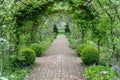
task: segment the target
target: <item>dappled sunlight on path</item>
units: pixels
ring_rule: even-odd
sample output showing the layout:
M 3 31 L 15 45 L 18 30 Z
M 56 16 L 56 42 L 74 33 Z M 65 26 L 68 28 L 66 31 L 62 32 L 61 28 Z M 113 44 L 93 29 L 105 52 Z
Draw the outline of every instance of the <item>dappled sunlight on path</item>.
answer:
M 29 76 L 26 77 L 26 80 L 84 80 L 83 77 L 83 69 L 81 63 L 82 65 L 82 63 L 79 57 L 76 56 L 74 51 L 70 48 L 69 47 L 69 43 L 65 36 L 63 35 L 58 35 L 57 37 L 46 52 L 47 53 L 43 56 L 36 59 L 36 64 L 34 68 L 31 72 Z

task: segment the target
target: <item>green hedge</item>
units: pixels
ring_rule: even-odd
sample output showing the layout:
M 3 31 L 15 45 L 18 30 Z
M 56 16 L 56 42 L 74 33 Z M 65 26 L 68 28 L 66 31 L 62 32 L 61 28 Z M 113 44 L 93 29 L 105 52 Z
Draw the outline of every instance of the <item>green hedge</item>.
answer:
M 43 46 L 37 43 L 34 43 L 30 45 L 30 48 L 35 51 L 37 57 L 39 57 L 43 55 Z
M 24 48 L 26 49 L 21 49 L 19 52 L 19 53 L 17 61 L 18 65 L 16 66 L 22 66 L 22 67 L 31 65 L 35 63 L 36 55 L 35 53 L 32 49 L 28 48 Z
M 86 65 L 97 64 L 98 64 L 99 60 L 99 58 L 98 49 L 92 46 L 86 46 L 82 51 L 81 58 L 84 64 L 85 63 Z
M 86 45 L 87 44 L 79 44 L 76 49 L 76 53 L 78 57 L 79 56 L 80 58 L 81 54 L 82 50 L 83 50 Z

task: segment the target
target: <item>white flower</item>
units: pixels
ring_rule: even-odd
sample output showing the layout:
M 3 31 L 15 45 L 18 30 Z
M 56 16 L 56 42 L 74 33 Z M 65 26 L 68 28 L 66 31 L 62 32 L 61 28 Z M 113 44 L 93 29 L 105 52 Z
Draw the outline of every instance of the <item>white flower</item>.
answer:
M 6 41 L 6 39 L 2 38 L 0 38 L 0 41 Z
M 0 77 L 0 80 L 8 80 L 8 78 L 2 77 Z
M 13 75 L 9 75 L 13 78 L 16 76 Z
M 2 25 L 2 28 L 6 28 L 6 25 Z
M 3 41 L 5 39 L 1 38 L 0 37 L 0 41 Z

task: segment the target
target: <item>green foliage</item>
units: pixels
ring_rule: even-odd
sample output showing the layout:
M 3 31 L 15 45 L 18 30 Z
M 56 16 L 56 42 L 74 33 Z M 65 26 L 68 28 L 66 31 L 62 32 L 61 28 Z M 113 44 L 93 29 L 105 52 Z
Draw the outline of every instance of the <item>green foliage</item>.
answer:
M 91 46 L 87 46 L 82 50 L 81 57 L 81 58 L 84 64 L 85 63 L 86 65 L 97 64 L 98 64 L 99 60 L 99 56 L 97 48 Z
M 6 70 L 4 71 L 4 75 L 0 77 L 0 79 L 3 78 L 5 78 L 1 80 L 24 80 L 24 79 L 29 72 L 29 70 L 33 67 L 31 66 L 29 67 L 28 67 L 21 69 L 15 68 L 17 69 L 11 70 Z
M 21 34 L 20 39 L 20 49 L 23 48 L 24 48 L 30 44 L 30 39 L 29 41 L 30 37 L 30 34 Z
M 43 46 L 42 45 L 37 43 L 34 43 L 30 45 L 30 48 L 35 51 L 37 57 L 39 57 L 43 55 Z
M 71 48 L 76 49 L 77 44 L 76 40 L 70 37 L 68 37 L 68 42 L 69 40 L 70 46 Z
M 59 29 L 58 32 L 59 35 L 64 34 L 66 32 L 62 29 Z
M 28 48 L 24 48 L 26 49 L 21 49 L 19 52 L 18 58 L 16 62 L 19 64 L 16 66 L 22 66 L 22 67 L 31 65 L 35 63 L 36 55 L 35 53 L 32 49 Z
M 79 44 L 76 49 L 76 53 L 78 57 L 79 56 L 80 58 L 82 50 L 85 48 L 86 44 Z
M 113 80 L 115 75 L 116 75 L 115 72 L 114 73 L 111 69 L 111 67 L 107 66 L 106 67 L 99 65 L 95 66 L 97 65 L 92 65 L 94 66 L 87 67 L 85 70 L 84 77 L 85 75 L 86 80 Z
M 103 65 L 107 65 L 109 66 L 114 62 L 111 62 L 112 54 L 110 53 L 100 53 L 100 59 L 99 64 Z
M 43 53 L 47 48 L 48 50 L 49 45 L 50 47 L 51 41 L 47 41 L 49 40 L 45 41 L 44 41 L 41 43 L 39 44 L 43 45 Z
M 72 37 L 70 33 L 66 33 L 66 36 L 70 44 L 69 47 L 73 48 L 71 49 L 76 49 L 76 48 L 79 43 L 78 41 L 73 38 Z
M 50 36 L 45 38 L 44 41 L 43 41 L 40 43 L 43 47 L 44 51 L 43 49 L 44 52 L 51 44 L 56 37 L 56 34 L 54 34 L 50 35 Z
M 52 3 L 48 1 L 48 2 L 41 4 L 41 2 L 39 1 L 34 1 L 31 0 L 27 2 L 27 1 L 24 3 L 28 5 L 20 6 L 19 7 L 14 16 L 15 18 L 16 16 L 16 21 L 18 26 L 22 25 L 23 23 L 23 21 L 28 20 L 34 20 L 39 19 L 37 18 L 41 16 L 41 14 L 44 15 L 47 11 L 45 10 L 48 10 L 49 11 L 46 6 L 50 6 Z
M 75 43 L 75 39 L 69 38 L 69 40 L 70 44 L 74 44 Z
M 10 68 L 12 68 L 16 67 L 17 63 L 16 64 L 17 56 L 15 55 L 10 55 L 9 59 L 10 61 L 9 65 L 10 63 Z
M 11 50 L 11 46 L 13 48 L 12 52 L 14 53 L 18 53 L 18 49 L 24 48 L 28 47 L 31 43 L 40 43 L 45 46 L 43 47 L 46 49 L 49 47 L 54 38 L 50 37 L 53 31 L 51 27 L 52 26 L 57 22 L 62 21 L 64 18 L 64 22 L 68 23 L 68 24 L 70 28 L 70 36 L 69 40 L 70 42 L 70 46 L 75 49 L 79 41 L 80 42 L 90 41 L 94 42 L 95 47 L 96 46 L 107 48 L 106 51 L 100 54 L 100 64 L 104 65 L 111 64 L 110 60 L 112 57 L 110 56 L 113 56 L 118 61 L 120 60 L 119 53 L 120 53 L 119 48 L 120 44 L 119 43 L 120 39 L 119 35 L 120 29 L 119 30 L 120 23 L 119 25 L 120 19 L 120 9 L 119 5 L 120 1 L 118 0 L 114 1 L 114 0 L 67 0 L 2 0 L 0 3 L 0 39 L 5 38 L 8 42 L 9 47 L 7 48 L 4 44 L 5 49 L 2 49 L 3 46 L 0 45 L 0 51 L 3 55 L 0 59 L 4 61 L 4 67 L 7 68 L 8 66 L 8 62 L 9 56 L 6 54 L 10 54 L 12 53 L 8 50 Z M 15 65 L 11 65 L 16 60 L 16 56 L 10 56 L 10 67 Z M 19 57 L 20 60 L 24 60 L 24 57 Z M 53 15 L 56 14 L 59 13 L 58 16 Z M 19 77 L 20 80 L 24 79 Z M 61 17 L 59 18 L 55 18 L 59 16 Z M 12 46 L 9 44 L 13 44 Z M 17 80 L 16 77 L 15 80 Z

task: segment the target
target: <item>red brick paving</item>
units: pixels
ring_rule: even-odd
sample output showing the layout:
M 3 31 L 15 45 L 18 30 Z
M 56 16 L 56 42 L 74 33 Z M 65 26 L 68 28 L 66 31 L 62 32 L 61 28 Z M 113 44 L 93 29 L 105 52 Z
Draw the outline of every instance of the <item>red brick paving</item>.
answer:
M 64 35 L 58 35 L 57 37 L 46 52 L 45 55 L 36 59 L 36 64 L 34 68 L 31 72 L 30 75 L 27 76 L 25 80 L 84 80 L 83 75 L 83 68 L 81 64 L 82 64 L 82 63 L 79 57 L 76 56 L 74 51 L 70 48 L 69 49 L 69 45 L 68 41 Z

